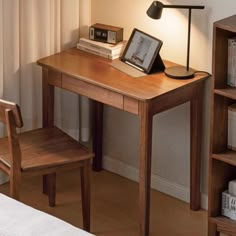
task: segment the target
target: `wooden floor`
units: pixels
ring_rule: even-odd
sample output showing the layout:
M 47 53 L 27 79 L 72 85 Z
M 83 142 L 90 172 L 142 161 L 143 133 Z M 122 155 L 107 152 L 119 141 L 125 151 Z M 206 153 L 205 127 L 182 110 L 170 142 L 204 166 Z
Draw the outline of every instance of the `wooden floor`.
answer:
M 119 176 L 106 171 L 97 173 L 93 172 L 91 180 L 92 184 L 92 200 L 91 213 L 92 233 L 96 235 L 105 236 L 138 236 L 138 184 Z M 207 212 L 202 210 L 195 212 L 189 210 L 189 205 L 183 202 L 161 193 L 157 191 L 152 191 L 151 210 L 151 221 L 150 236 L 207 236 Z M 21 196 L 21 201 L 29 205 L 58 217 L 78 227 L 82 227 L 81 213 L 80 182 L 80 175 L 75 171 L 58 176 L 57 189 L 57 206 L 53 208 L 48 207 L 47 201 L 47 197 L 41 193 L 41 178 L 35 177 L 32 179 L 25 179 L 22 187 Z M 8 195 L 9 184 L 0 185 L 0 192 Z

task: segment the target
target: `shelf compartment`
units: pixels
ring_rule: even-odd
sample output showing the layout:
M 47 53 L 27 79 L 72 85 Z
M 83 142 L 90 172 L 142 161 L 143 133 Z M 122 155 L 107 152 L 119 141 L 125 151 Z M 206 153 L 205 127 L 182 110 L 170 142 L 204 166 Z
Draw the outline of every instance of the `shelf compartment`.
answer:
M 216 224 L 217 226 L 217 231 L 221 232 L 225 234 L 228 234 L 232 236 L 236 236 L 236 221 L 223 216 L 219 216 L 215 217 L 211 217 L 210 220 L 211 222 Z
M 212 149 L 213 153 L 219 153 L 223 152 L 227 149 L 227 145 L 228 141 L 227 142 L 228 130 L 228 107 L 236 101 L 232 99 L 218 94 L 214 94 L 214 105 L 213 110 L 214 108 L 213 115 L 213 120 L 212 125 L 213 123 L 212 144 Z
M 222 196 L 222 192 L 228 189 L 228 182 L 236 178 L 235 166 L 229 164 L 224 161 L 221 159 L 225 160 L 224 155 L 220 154 L 212 154 L 209 165 L 209 182 L 211 183 L 209 186 L 209 193 L 208 197 L 209 201 L 208 212 L 210 216 L 216 216 L 220 215 L 221 211 Z
M 226 163 L 231 165 L 236 166 L 236 151 L 229 149 L 228 149 L 223 152 L 219 153 L 214 153 L 212 154 L 212 158 Z
M 218 21 L 214 22 L 213 33 L 212 77 L 213 86 L 212 97 L 211 129 L 211 154 L 209 158 L 209 165 L 208 206 L 208 213 L 209 217 L 208 232 L 208 236 L 219 236 L 219 232 L 223 233 L 227 235 L 236 236 L 236 221 L 233 220 L 221 215 L 222 196 L 222 192 L 228 189 L 228 185 L 229 181 L 236 179 L 236 152 L 228 148 L 228 106 L 229 106 L 236 102 L 236 87 L 232 87 L 227 85 L 228 63 L 228 39 L 232 37 L 236 36 L 236 15 L 234 15 Z
M 214 93 L 222 96 L 225 97 L 236 100 L 236 87 L 232 87 L 228 86 L 226 88 L 220 89 L 216 89 L 215 88 Z

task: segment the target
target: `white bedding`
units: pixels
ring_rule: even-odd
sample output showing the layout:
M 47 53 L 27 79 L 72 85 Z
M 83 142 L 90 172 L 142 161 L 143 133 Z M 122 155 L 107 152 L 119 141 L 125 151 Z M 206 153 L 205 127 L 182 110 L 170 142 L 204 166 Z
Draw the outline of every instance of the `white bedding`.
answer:
M 22 203 L 8 197 L 0 193 L 0 236 L 91 236 L 93 235 L 75 227 L 68 223 L 50 215 L 35 209 Z

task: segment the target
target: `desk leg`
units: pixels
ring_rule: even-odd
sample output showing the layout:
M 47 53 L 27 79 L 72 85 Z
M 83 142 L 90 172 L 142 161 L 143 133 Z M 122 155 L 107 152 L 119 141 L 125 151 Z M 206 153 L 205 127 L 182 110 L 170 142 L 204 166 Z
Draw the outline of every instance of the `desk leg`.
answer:
M 199 210 L 201 206 L 200 191 L 200 177 L 201 171 L 200 173 L 201 167 L 201 146 L 202 124 L 202 101 L 203 91 L 202 84 L 201 84 L 196 88 L 195 93 L 191 101 L 190 102 L 190 110 L 191 114 L 190 123 L 191 151 L 190 156 L 191 154 L 190 161 L 190 206 L 191 210 Z
M 140 236 L 147 236 L 149 233 L 149 228 L 150 208 L 150 195 L 151 173 L 151 158 L 152 136 L 152 117 L 150 114 L 150 108 L 148 103 L 140 103 L 140 152 L 139 175 L 139 200 L 140 222 Z
M 54 121 L 54 86 L 48 84 L 48 79 L 49 73 L 48 69 L 44 68 L 43 69 L 43 81 L 42 85 L 43 85 L 42 89 L 43 95 L 43 127 L 45 127 L 52 126 Z M 47 194 L 48 192 L 47 183 L 49 176 L 45 175 L 43 175 L 43 193 Z
M 43 69 L 43 127 L 45 127 L 52 126 L 54 122 L 54 86 L 48 84 L 48 69 L 44 68 Z
M 96 171 L 101 171 L 102 169 L 102 155 L 103 137 L 103 104 L 99 102 L 93 100 L 94 123 L 93 128 L 93 150 L 95 154 L 95 158 L 93 160 L 93 170 Z

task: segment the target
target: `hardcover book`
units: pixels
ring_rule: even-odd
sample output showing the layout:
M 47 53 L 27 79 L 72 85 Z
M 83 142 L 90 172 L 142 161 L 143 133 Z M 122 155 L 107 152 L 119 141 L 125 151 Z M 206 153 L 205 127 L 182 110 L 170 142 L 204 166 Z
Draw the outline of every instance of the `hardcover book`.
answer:
M 106 58 L 113 60 L 120 57 L 121 55 L 121 53 L 113 54 L 112 55 L 110 54 L 105 53 L 99 50 L 92 48 L 91 50 L 91 48 L 84 45 L 77 44 L 77 48 L 84 51 L 100 56 Z
M 110 55 L 114 55 L 121 54 L 125 48 L 126 42 L 125 40 L 116 44 L 116 45 L 100 42 L 92 40 L 85 38 L 80 38 L 78 45 L 81 46 L 87 47 L 88 49 L 95 50 L 98 52 L 104 53 Z

